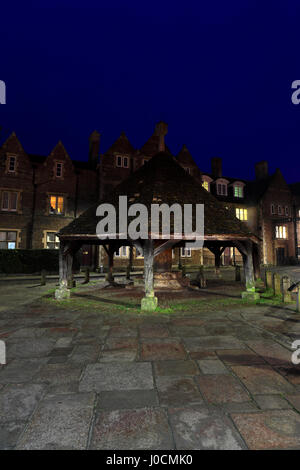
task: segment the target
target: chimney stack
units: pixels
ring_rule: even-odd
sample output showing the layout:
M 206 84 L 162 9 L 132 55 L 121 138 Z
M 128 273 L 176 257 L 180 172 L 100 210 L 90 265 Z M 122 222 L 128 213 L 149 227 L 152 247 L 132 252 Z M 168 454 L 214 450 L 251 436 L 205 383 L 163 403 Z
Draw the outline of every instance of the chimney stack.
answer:
M 159 136 L 159 146 L 158 151 L 165 151 L 165 135 L 167 134 L 168 130 L 168 125 L 162 121 L 160 121 L 160 122 L 156 124 L 155 129 L 154 135 Z
M 98 133 L 95 129 L 91 134 L 89 138 L 89 162 L 91 167 L 96 168 L 97 165 L 99 161 L 100 138 L 100 133 Z
M 211 165 L 212 173 L 213 177 L 218 178 L 222 177 L 222 158 L 217 157 L 213 157 L 211 160 Z
M 255 172 L 256 180 L 260 180 L 265 178 L 268 177 L 268 162 L 266 161 L 261 161 L 255 164 Z

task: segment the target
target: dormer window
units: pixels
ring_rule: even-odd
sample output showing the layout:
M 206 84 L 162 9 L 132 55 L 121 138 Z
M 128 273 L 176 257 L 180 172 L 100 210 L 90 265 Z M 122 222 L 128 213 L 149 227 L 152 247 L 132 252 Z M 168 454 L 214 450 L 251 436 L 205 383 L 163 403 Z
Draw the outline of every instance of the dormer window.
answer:
M 234 186 L 234 197 L 239 198 L 243 198 L 244 196 L 244 185 L 241 183 L 235 183 Z
M 185 171 L 189 174 L 191 174 L 191 169 L 188 167 L 184 167 Z
M 217 195 L 223 196 L 227 196 L 228 192 L 227 193 L 228 181 L 223 179 L 220 179 L 216 181 L 217 193 Z
M 61 162 L 56 162 L 55 170 L 55 174 L 58 178 L 62 177 L 63 173 L 63 163 Z
M 116 158 L 116 166 L 121 168 L 121 167 L 125 168 L 129 168 L 129 158 L 126 156 L 117 155 Z
M 203 175 L 202 176 L 202 187 L 208 191 L 209 193 L 210 191 L 210 184 L 212 180 L 209 176 Z
M 280 205 L 278 205 L 278 215 L 282 215 L 282 206 Z
M 16 169 L 16 165 L 17 157 L 15 156 L 8 156 L 7 165 L 7 171 L 10 173 L 15 173 Z

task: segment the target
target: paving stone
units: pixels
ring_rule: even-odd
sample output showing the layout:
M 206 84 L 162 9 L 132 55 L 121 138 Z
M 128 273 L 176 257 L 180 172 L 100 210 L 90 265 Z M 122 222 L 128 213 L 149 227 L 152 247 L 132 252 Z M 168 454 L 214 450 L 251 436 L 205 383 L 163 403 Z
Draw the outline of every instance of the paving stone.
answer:
M 190 352 L 189 354 L 190 358 L 195 360 L 208 359 L 217 359 L 218 357 L 215 352 L 216 351 L 208 350 L 204 350 L 206 351 Z
M 169 336 L 169 332 L 168 328 L 161 325 L 143 325 L 139 327 L 140 335 L 143 338 L 162 338 L 167 337 Z
M 158 361 L 154 362 L 154 369 L 156 376 L 191 376 L 199 374 L 199 371 L 195 362 L 190 360 L 176 360 L 172 361 Z
M 115 326 L 111 328 L 109 334 L 110 337 L 122 337 L 120 338 L 129 337 L 137 337 L 137 328 L 133 328 L 124 326 Z
M 141 342 L 141 360 L 159 360 L 163 358 L 173 360 L 186 358 L 186 353 L 182 344 L 177 340 L 170 338 L 165 340 L 163 339 L 143 339 Z
M 0 450 L 9 450 L 15 447 L 20 436 L 24 429 L 26 425 L 26 421 L 20 422 L 12 421 L 3 423 L 2 424 L 0 420 Z
M 137 350 L 133 349 L 117 349 L 115 350 L 108 350 L 102 351 L 98 362 L 103 363 L 107 363 L 119 361 L 122 362 L 128 362 L 135 361 L 137 358 Z
M 45 398 L 40 404 L 21 439 L 17 447 L 18 449 L 31 450 L 53 450 L 84 450 L 87 446 L 89 431 L 92 418 L 95 397 L 93 393 L 84 393 L 82 394 L 59 395 Z
M 180 337 L 191 337 L 207 335 L 206 329 L 205 326 L 170 326 L 170 332 L 171 336 Z
M 189 352 L 194 352 L 201 351 L 207 349 L 217 350 L 220 349 L 243 349 L 247 347 L 242 342 L 231 336 L 205 336 L 203 337 L 197 337 L 183 338 L 184 345 Z
M 44 392 L 46 387 L 40 384 L 8 384 L 3 391 L 0 392 L 0 422 L 17 421 L 22 421 L 28 418 L 34 410 L 38 402 L 41 398 Z
M 18 383 L 30 381 L 36 374 L 45 364 L 47 362 L 47 358 L 35 358 L 33 359 L 24 359 L 26 360 L 19 359 L 15 359 L 0 369 L 0 383 Z
M 56 348 L 52 349 L 52 350 L 49 354 L 50 357 L 60 356 L 60 357 L 64 356 L 68 356 L 72 353 L 73 349 L 73 347 L 67 347 L 65 348 Z
M 264 341 L 257 341 L 247 342 L 250 348 L 254 350 L 258 354 L 262 356 L 269 364 L 274 365 L 291 365 L 291 360 L 292 352 L 286 349 L 282 346 L 270 341 L 266 340 Z
M 69 363 L 76 364 L 85 364 L 90 362 L 91 363 L 96 362 L 100 354 L 101 346 L 99 345 L 91 344 L 93 345 L 79 345 L 75 346 L 75 347 L 72 354 L 69 358 Z
M 117 363 L 102 364 L 100 363 L 92 364 L 88 364 L 85 370 L 82 378 L 80 382 L 79 391 L 94 391 L 129 390 L 146 390 L 153 389 L 153 383 L 152 368 L 150 363 L 135 363 L 129 362 Z
M 217 407 L 217 411 L 220 412 L 227 414 L 235 413 L 250 412 L 258 411 L 258 407 L 256 403 L 252 401 L 249 401 L 245 402 L 232 402 L 220 404 L 210 404 L 209 407 L 211 408 L 215 411 Z
M 16 358 L 32 358 L 36 357 L 47 356 L 53 348 L 55 341 L 51 339 L 47 338 L 26 339 L 22 339 L 8 344 L 7 349 L 7 357 Z
M 47 389 L 46 395 L 51 396 L 64 394 L 79 393 L 79 381 L 75 382 L 72 382 L 64 383 L 49 385 Z
M 288 403 L 289 402 L 279 395 L 254 395 L 254 398 L 259 407 L 263 410 L 280 409 L 288 409 L 292 406 Z
M 50 356 L 49 360 L 46 362 L 49 364 L 57 364 L 66 363 L 68 360 L 68 356 Z
M 282 366 L 276 367 L 276 370 L 288 380 L 291 384 L 296 385 L 300 385 L 300 369 L 298 364 L 298 366 L 294 365 L 289 365 L 291 366 Z
M 295 394 L 293 395 L 286 395 L 286 397 L 285 397 L 298 412 L 300 412 L 300 394 Z
M 195 383 L 193 379 L 189 377 L 184 377 L 180 376 L 178 377 L 162 376 L 156 378 L 156 384 L 159 394 L 159 399 L 161 405 L 173 406 L 186 404 L 191 403 L 203 403 L 203 400 Z
M 103 409 L 108 410 L 106 409 L 114 410 L 123 409 L 140 408 L 158 406 L 158 399 L 156 391 L 152 390 L 127 390 L 125 391 L 120 391 L 100 392 L 97 408 L 98 410 Z
M 218 416 L 214 414 L 210 414 L 207 409 L 199 407 L 186 407 L 182 408 L 169 410 L 170 420 L 176 445 L 176 449 L 181 450 L 239 450 L 245 448 L 242 440 L 232 425 L 229 419 L 225 416 Z
M 56 348 L 54 349 L 63 348 L 67 348 L 71 346 L 72 341 L 72 337 L 60 337 L 56 342 L 54 347 Z
M 228 375 L 207 375 L 205 376 L 198 376 L 196 380 L 202 393 L 203 393 L 208 402 L 213 403 L 240 402 L 245 402 L 251 400 L 247 392 L 235 377 Z
M 289 393 L 293 393 L 294 389 L 292 385 L 284 379 L 281 375 L 276 372 L 269 366 L 254 365 L 252 366 L 233 366 L 232 369 L 235 373 L 245 385 L 249 391 L 253 394 L 268 394 Z
M 299 414 L 292 410 L 275 410 L 256 413 L 233 414 L 231 415 L 234 422 L 249 448 L 253 450 L 272 449 L 277 449 L 300 448 L 300 418 Z
M 256 354 L 252 351 L 248 349 L 243 349 L 239 350 L 218 350 L 217 354 L 221 359 L 225 363 L 231 365 L 243 365 L 260 364 L 264 364 L 266 363 L 264 359 Z
M 219 359 L 203 359 L 197 361 L 201 371 L 204 374 L 228 374 L 229 372 L 224 365 Z
M 46 383 L 51 385 L 54 384 L 61 384 L 78 381 L 80 377 L 82 372 L 82 368 L 77 366 L 65 363 L 63 364 L 48 364 L 44 366 L 41 370 L 36 376 L 35 381 L 39 383 Z
M 108 411 L 100 413 L 94 427 L 91 444 L 91 448 L 101 450 L 105 449 L 108 450 L 169 450 L 174 449 L 174 445 L 171 432 L 165 412 L 160 409 L 143 408 L 136 410 L 120 410 Z
M 138 342 L 136 338 L 117 338 L 111 337 L 106 340 L 104 347 L 104 350 L 126 349 L 137 349 L 138 345 Z
M 27 328 L 21 328 L 10 334 L 10 338 L 38 338 L 44 335 L 46 330 L 45 328 L 25 327 Z

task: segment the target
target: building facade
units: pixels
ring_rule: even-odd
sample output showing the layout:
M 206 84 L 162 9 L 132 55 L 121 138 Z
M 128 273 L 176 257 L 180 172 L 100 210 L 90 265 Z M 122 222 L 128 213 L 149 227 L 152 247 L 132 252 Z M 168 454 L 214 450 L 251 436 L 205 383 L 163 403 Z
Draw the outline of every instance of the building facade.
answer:
M 94 130 L 89 139 L 89 161 L 73 161 L 60 141 L 48 156 L 33 155 L 26 152 L 14 132 L 0 148 L 0 249 L 43 249 L 58 248 L 59 242 L 56 233 L 85 210 L 107 194 L 116 186 L 161 150 L 165 150 L 172 155 L 165 143 L 167 125 L 161 121 L 156 126 L 153 134 L 140 149 L 135 149 L 123 132 L 106 152 L 100 155 L 100 134 Z M 182 167 L 219 200 L 237 217 L 245 222 L 261 239 L 260 250 L 262 264 L 288 264 L 300 259 L 300 183 L 287 185 L 279 169 L 271 176 L 268 171 L 267 161 L 257 163 L 255 169 L 256 178 L 252 181 L 224 176 L 222 170 L 222 159 L 212 158 L 210 172 L 201 172 L 185 145 L 175 157 Z M 173 255 L 174 265 L 182 264 L 203 265 L 214 264 L 214 255 L 206 249 L 196 250 L 182 248 L 175 249 Z M 107 263 L 106 252 L 86 246 L 81 249 L 81 261 L 83 265 L 98 267 Z M 225 248 L 221 261 L 226 265 L 241 263 L 241 256 L 235 248 Z M 122 247 L 115 255 L 115 265 L 125 266 L 129 263 L 130 253 L 129 247 Z M 135 266 L 142 266 L 144 260 L 135 251 L 131 254 Z

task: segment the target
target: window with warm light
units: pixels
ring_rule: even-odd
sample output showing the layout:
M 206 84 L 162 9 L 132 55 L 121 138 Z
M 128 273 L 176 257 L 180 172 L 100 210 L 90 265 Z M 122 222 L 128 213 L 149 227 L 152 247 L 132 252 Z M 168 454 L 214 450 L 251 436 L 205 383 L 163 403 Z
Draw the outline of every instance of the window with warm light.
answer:
M 61 196 L 50 196 L 50 212 L 51 214 L 62 215 L 64 211 L 64 198 Z
M 18 193 L 17 192 L 9 191 L 3 191 L 2 196 L 2 203 L 1 207 L 3 211 L 16 212 L 17 210 Z
M 202 183 L 202 187 L 208 191 L 209 191 L 209 182 L 207 181 L 203 181 Z
M 276 226 L 275 229 L 275 235 L 277 239 L 286 239 L 287 237 L 287 230 L 286 226 Z
M 248 220 L 248 213 L 247 209 L 241 208 L 236 208 L 236 217 L 241 220 L 244 221 Z

